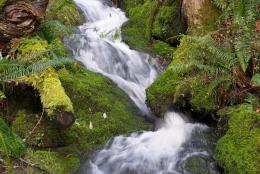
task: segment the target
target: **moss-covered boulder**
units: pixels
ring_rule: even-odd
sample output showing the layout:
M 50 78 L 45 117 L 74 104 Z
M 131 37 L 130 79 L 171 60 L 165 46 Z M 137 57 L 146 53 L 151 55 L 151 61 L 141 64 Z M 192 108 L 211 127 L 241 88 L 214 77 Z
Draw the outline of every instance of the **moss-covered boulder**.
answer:
M 122 30 L 123 36 L 123 40 L 130 45 L 134 49 L 146 52 L 157 57 L 160 63 L 164 66 L 169 64 L 172 59 L 172 55 L 175 49 L 175 47 L 179 42 L 180 33 L 185 33 L 186 29 L 187 29 L 185 20 L 182 17 L 180 12 L 181 8 L 180 0 L 168 0 L 164 1 L 150 0 L 152 1 L 144 0 L 136 1 L 126 0 L 122 0 L 121 3 L 121 7 L 126 11 L 129 21 L 124 25 Z
M 139 130 L 147 127 L 143 122 L 143 121 L 139 116 L 139 111 L 127 95 L 114 85 L 111 81 L 106 78 L 80 67 L 74 67 L 72 71 L 62 70 L 58 73 L 66 92 L 72 101 L 77 119 L 74 125 L 66 131 L 67 139 L 68 143 L 78 144 L 79 148 L 90 148 L 104 144 L 107 140 L 113 136 Z
M 187 160 L 184 165 L 185 171 L 193 174 L 213 174 L 212 170 L 211 172 L 212 165 L 211 167 L 212 160 L 210 160 L 205 157 L 204 157 L 194 156 L 196 157 L 191 157 L 188 159 Z M 215 171 L 214 172 L 215 174 Z
M 175 105 L 176 107 L 183 108 L 187 107 L 190 109 L 200 112 L 208 112 L 213 111 L 217 109 L 216 98 L 216 89 L 224 80 L 226 83 L 223 88 L 223 90 L 228 87 L 229 87 L 230 83 L 229 75 L 224 74 L 224 73 L 218 76 L 211 75 L 211 79 L 208 78 L 208 74 L 210 74 L 210 70 L 215 68 L 213 63 L 214 59 L 213 59 L 209 50 L 205 45 L 209 45 L 212 40 L 210 37 L 206 36 L 202 37 L 202 38 L 194 36 L 186 36 L 182 38 L 180 45 L 174 53 L 172 61 L 168 67 L 156 80 L 146 91 L 147 95 L 147 102 L 151 108 L 157 116 L 163 116 L 169 106 Z M 200 54 L 202 52 L 205 54 Z
M 252 174 L 256 174 L 260 172 L 259 161 L 260 163 L 260 154 L 259 150 L 260 144 L 260 130 L 259 126 L 260 122 L 260 113 L 256 111 L 257 107 L 250 104 L 241 104 L 241 105 L 224 109 L 218 112 L 220 116 L 224 119 L 229 118 L 228 130 L 226 134 L 217 142 L 215 157 L 219 164 L 224 168 L 227 173 L 234 174 L 246 174 L 244 173 Z

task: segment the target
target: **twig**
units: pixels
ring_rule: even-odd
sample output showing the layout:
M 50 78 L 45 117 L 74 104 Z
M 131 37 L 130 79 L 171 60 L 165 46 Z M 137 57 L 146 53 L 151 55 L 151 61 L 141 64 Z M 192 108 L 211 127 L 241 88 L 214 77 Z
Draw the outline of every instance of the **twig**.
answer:
M 25 142 L 26 140 L 30 135 L 31 137 L 32 132 L 33 133 L 40 123 L 43 117 L 44 113 L 44 109 L 43 108 L 42 113 L 39 120 L 38 121 L 34 127 L 29 133 L 28 136 L 27 135 L 24 139 Z
M 51 173 L 49 172 L 45 169 L 40 166 L 40 165 L 29 162 L 21 158 L 19 158 L 19 160 L 27 165 L 32 167 L 35 168 L 36 168 L 49 174 Z

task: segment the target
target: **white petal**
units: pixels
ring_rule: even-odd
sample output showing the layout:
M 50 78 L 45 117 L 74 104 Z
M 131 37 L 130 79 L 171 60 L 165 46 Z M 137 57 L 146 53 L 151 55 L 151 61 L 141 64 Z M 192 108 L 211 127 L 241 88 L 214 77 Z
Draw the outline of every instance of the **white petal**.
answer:
M 107 118 L 107 114 L 105 113 L 103 113 L 103 118 L 106 119 Z
M 93 125 L 91 121 L 90 120 L 89 129 L 93 129 Z

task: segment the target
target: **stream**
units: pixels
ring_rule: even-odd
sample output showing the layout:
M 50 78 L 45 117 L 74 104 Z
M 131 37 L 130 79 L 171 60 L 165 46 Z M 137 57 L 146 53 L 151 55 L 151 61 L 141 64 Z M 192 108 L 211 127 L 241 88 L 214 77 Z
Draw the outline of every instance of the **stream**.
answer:
M 94 154 L 82 164 L 79 173 L 84 174 L 199 174 L 206 173 L 215 174 L 219 173 L 212 157 L 212 152 L 214 145 L 210 138 L 212 130 L 205 125 L 197 123 L 193 123 L 186 115 L 172 111 L 168 111 L 163 120 L 159 119 L 155 120 L 155 131 L 141 131 L 126 135 L 121 135 L 113 138 L 106 144 L 104 148 Z M 145 103 L 146 97 L 145 90 L 156 78 L 160 71 L 160 68 L 155 59 L 147 54 L 130 49 L 128 45 L 123 42 L 121 38 L 121 26 L 128 20 L 124 12 L 119 9 L 112 6 L 108 0 L 75 0 L 75 1 L 86 17 L 87 21 L 86 23 L 78 27 L 78 33 L 69 38 L 67 42 L 67 46 L 77 60 L 81 62 L 87 69 L 101 74 L 109 78 L 129 96 L 146 117 L 152 117 L 149 109 Z

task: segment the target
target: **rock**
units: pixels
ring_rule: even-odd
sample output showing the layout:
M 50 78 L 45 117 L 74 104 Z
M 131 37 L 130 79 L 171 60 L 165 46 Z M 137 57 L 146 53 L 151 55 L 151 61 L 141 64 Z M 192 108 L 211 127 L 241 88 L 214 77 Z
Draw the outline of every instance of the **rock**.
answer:
M 75 118 L 73 113 L 71 112 L 62 112 L 58 114 L 57 115 L 53 120 L 54 124 L 59 128 L 64 129 L 69 127 L 75 122 Z
M 182 10 L 182 15 L 183 15 L 188 19 L 188 23 L 189 27 L 196 27 L 203 24 L 208 18 L 212 17 L 211 13 L 213 12 L 214 13 L 216 9 L 215 9 L 210 0 L 183 0 L 182 3 L 181 12 Z
M 191 157 L 185 162 L 184 167 L 185 171 L 189 173 L 196 174 L 218 174 L 214 171 L 213 173 L 211 162 L 212 164 L 212 161 L 206 157 L 198 156 L 194 156 L 192 157 Z

